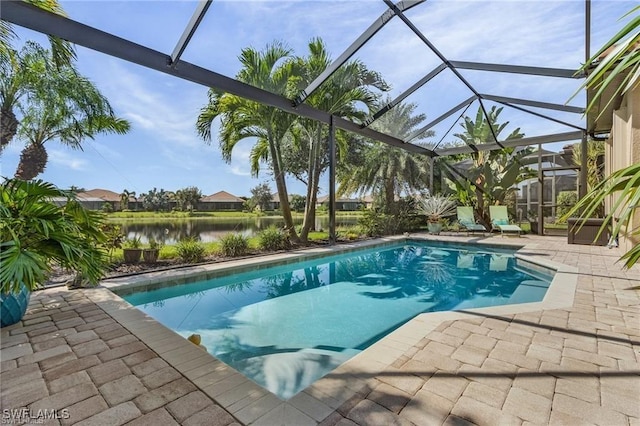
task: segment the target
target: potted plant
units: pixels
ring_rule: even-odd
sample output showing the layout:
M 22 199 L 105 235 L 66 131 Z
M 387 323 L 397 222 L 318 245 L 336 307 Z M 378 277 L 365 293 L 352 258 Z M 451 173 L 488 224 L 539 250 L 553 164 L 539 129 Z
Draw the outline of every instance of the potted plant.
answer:
M 93 284 L 97 283 L 103 275 L 107 267 L 107 257 L 103 247 L 105 237 L 101 228 L 103 221 L 103 213 L 87 210 L 77 201 L 73 192 L 59 189 L 52 184 L 40 180 L 26 181 L 15 179 L 8 179 L 0 185 L 0 318 L 2 327 L 17 323 L 25 313 L 31 292 L 42 285 L 54 265 L 72 270 Z
M 148 243 L 149 247 L 143 249 L 142 254 L 143 258 L 146 263 L 154 263 L 157 261 L 162 244 L 154 239 L 155 238 L 150 238 Z
M 142 252 L 142 246 L 141 242 L 140 237 L 136 236 L 133 238 L 125 240 L 123 247 L 123 254 L 125 263 L 138 263 L 140 260 Z
M 435 194 L 424 198 L 420 198 L 418 204 L 418 208 L 421 213 L 427 216 L 428 229 L 430 234 L 438 234 L 442 231 L 444 217 L 453 215 L 455 213 L 456 203 L 454 199 L 450 196 L 446 196 L 439 194 Z

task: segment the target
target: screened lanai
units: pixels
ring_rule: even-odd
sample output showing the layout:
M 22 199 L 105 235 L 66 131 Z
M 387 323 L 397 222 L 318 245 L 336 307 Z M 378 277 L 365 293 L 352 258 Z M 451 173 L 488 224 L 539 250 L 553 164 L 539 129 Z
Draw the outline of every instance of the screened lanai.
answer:
M 21 1 L 2 2 L 2 19 L 28 29 L 62 38 L 85 48 L 207 87 L 234 94 L 345 130 L 432 158 L 516 146 L 581 143 L 584 151 L 590 135 L 606 130 L 588 124 L 584 116 L 586 94 L 578 90 L 584 76 L 575 71 L 592 55 L 592 35 L 600 45 L 606 37 L 601 17 L 612 7 L 607 1 L 513 2 L 403 1 L 394 3 L 389 0 L 354 2 L 218 2 L 203 0 L 198 2 L 145 2 L 145 16 L 122 15 L 117 21 L 102 19 L 102 13 L 95 13 L 97 5 L 106 12 L 116 13 L 119 6 L 117 2 L 86 2 L 87 13 L 72 19 L 49 13 Z M 324 40 L 333 57 L 331 65 L 295 97 L 288 98 L 236 80 L 238 50 L 230 46 L 261 46 L 280 39 L 300 51 L 316 36 Z M 384 105 L 361 122 L 353 122 L 309 105 L 307 99 L 325 83 L 336 70 L 352 59 L 357 59 L 382 75 L 389 85 Z M 503 107 L 501 121 L 510 124 L 500 135 L 492 129 L 488 139 L 470 142 L 465 146 L 451 146 L 463 117 L 481 111 L 485 116 L 492 107 Z M 403 103 L 416 104 L 416 114 L 426 114 L 425 124 L 407 136 L 401 136 L 392 128 L 382 130 L 374 124 L 390 110 Z M 335 152 L 334 146 L 329 177 L 330 200 L 335 200 Z M 151 30 L 132 35 L 130 30 L 140 19 L 150 24 Z M 525 135 L 522 139 L 505 141 L 504 136 L 519 127 Z M 579 188 L 582 195 L 586 189 L 585 176 L 582 172 Z

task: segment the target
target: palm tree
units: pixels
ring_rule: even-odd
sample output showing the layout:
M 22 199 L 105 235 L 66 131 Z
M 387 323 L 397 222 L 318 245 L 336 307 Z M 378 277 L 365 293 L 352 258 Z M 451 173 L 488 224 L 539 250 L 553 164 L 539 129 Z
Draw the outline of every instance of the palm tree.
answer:
M 473 204 L 476 215 L 485 226 L 489 226 L 491 222 L 488 210 L 488 205 L 499 204 L 504 204 L 507 198 L 515 192 L 514 185 L 531 176 L 531 171 L 522 168 L 521 159 L 530 153 L 529 149 L 517 150 L 513 148 L 504 148 L 500 150 L 488 151 L 478 151 L 471 154 L 472 165 L 470 169 L 464 172 L 467 176 L 463 175 L 456 167 L 445 162 L 441 163 L 449 171 L 461 202 Z M 469 146 L 492 142 L 509 125 L 509 121 L 498 125 L 498 118 L 503 109 L 493 106 L 485 117 L 483 107 L 478 108 L 475 121 L 466 115 L 461 125 L 465 132 L 453 135 Z M 520 132 L 520 128 L 516 128 L 507 136 L 506 140 L 523 138 L 524 134 Z
M 14 109 L 20 109 L 22 100 L 33 94 L 37 86 L 41 83 L 40 76 L 49 73 L 49 69 L 43 68 L 49 65 L 47 50 L 32 42 L 27 42 L 19 53 L 11 48 L 0 49 L 0 69 L 1 73 L 0 84 L 0 121 L 3 125 L 0 129 L 0 154 L 13 139 L 18 129 L 19 121 L 15 114 Z
M 0 153 L 16 134 L 18 123 L 14 110 L 20 106 L 19 102 L 21 97 L 30 92 L 32 85 L 37 84 L 38 70 L 31 69 L 29 58 L 22 62 L 16 52 L 11 46 L 11 42 L 17 37 L 11 24 L 0 19 L 0 67 L 3 76 L 9 75 L 9 69 L 14 68 L 13 74 L 17 74 L 8 87 L 3 87 L 3 92 L 0 101 L 0 120 L 2 127 L 0 134 Z M 48 36 L 51 47 L 53 61 L 56 66 L 70 65 L 77 56 L 72 44 L 57 37 Z M 59 15 L 67 16 L 57 0 L 25 0 L 26 2 L 45 10 Z
M 625 94 L 638 85 L 640 80 L 640 13 L 621 30 L 587 61 L 579 71 L 588 71 L 604 52 L 610 50 L 607 55 L 589 75 L 580 90 L 585 87 L 598 89 L 587 109 L 588 112 L 601 97 L 609 85 L 614 84 L 618 76 L 624 76 L 612 99 L 619 94 Z M 617 221 L 611 235 L 618 235 L 623 232 L 629 237 L 640 236 L 640 227 L 633 227 L 634 214 L 637 219 L 637 213 L 640 202 L 640 164 L 633 164 L 625 168 L 617 171 L 606 178 L 577 203 L 562 219 L 566 219 L 580 212 L 580 219 L 590 218 L 603 203 L 606 198 L 615 197 L 610 212 L 607 216 L 596 238 L 605 230 L 615 214 Z M 630 268 L 640 260 L 640 244 L 636 244 L 619 259 L 625 261 L 625 267 Z M 627 15 L 640 11 L 640 6 L 636 6 Z
M 120 200 L 121 208 L 124 210 L 129 208 L 130 197 L 134 197 L 135 200 L 136 192 L 134 191 L 130 191 L 126 189 L 124 189 L 122 193 L 120 195 Z
M 362 61 L 350 61 L 343 65 L 306 100 L 307 104 L 336 116 L 363 123 L 370 109 L 376 105 L 377 96 L 373 89 L 387 91 L 389 87 L 379 73 L 369 70 Z M 306 163 L 304 174 L 307 178 L 307 188 L 305 214 L 300 238 L 306 242 L 309 232 L 315 224 L 315 213 L 320 176 L 329 164 L 328 160 L 327 127 L 321 123 L 308 119 L 298 119 L 294 134 L 297 151 L 307 158 L 300 163 Z M 299 87 L 306 87 L 331 65 L 332 61 L 324 43 L 320 38 L 314 38 L 308 43 L 309 53 L 307 57 L 297 59 L 301 73 L 298 81 Z M 344 152 L 347 148 L 343 143 L 340 150 Z M 337 137 L 337 141 L 345 141 L 344 137 Z
M 131 126 L 127 120 L 116 117 L 108 101 L 89 80 L 79 74 L 73 66 L 69 65 L 54 67 L 51 56 L 33 43 L 33 48 L 38 52 L 37 59 L 33 64 L 33 68 L 47 71 L 39 76 L 40 82 L 32 87 L 32 92 L 22 104 L 23 116 L 18 129 L 17 136 L 28 143 L 21 154 L 15 178 L 26 180 L 33 179 L 45 169 L 48 158 L 44 143 L 56 140 L 74 149 L 82 149 L 82 142 L 87 138 L 91 138 L 100 133 L 112 133 L 125 134 Z M 6 79 L 10 80 L 15 76 L 8 75 Z
M 58 66 L 70 64 L 76 58 L 76 54 L 72 44 L 65 40 L 52 36 L 48 36 L 53 56 L 54 63 Z M 0 20 L 0 51 L 3 53 L 11 49 L 11 42 L 18 38 L 13 29 L 12 24 L 4 20 Z M 63 16 L 67 16 L 60 4 L 57 0 L 24 0 L 24 1 L 44 10 L 53 13 Z
M 272 107 L 244 99 L 238 96 L 209 89 L 209 103 L 202 109 L 197 120 L 197 129 L 199 134 L 206 142 L 210 142 L 212 123 L 216 118 L 221 117 L 220 134 L 220 146 L 224 160 L 230 163 L 233 150 L 239 141 L 249 138 L 257 139 L 251 153 L 252 174 L 258 176 L 261 160 L 269 163 L 276 184 L 285 225 L 293 242 L 298 242 L 299 238 L 295 230 L 289 202 L 282 157 L 281 142 L 295 120 L 294 116 Z M 278 41 L 267 46 L 263 53 L 250 48 L 243 49 L 239 58 L 243 67 L 237 75 L 238 80 L 279 95 L 287 95 L 290 91 L 295 68 L 294 62 L 290 60 L 291 50 Z
M 381 195 L 384 201 L 384 213 L 394 214 L 395 210 L 395 198 L 403 192 L 411 193 L 424 190 L 427 184 L 429 168 L 427 158 L 421 155 L 413 154 L 405 150 L 391 147 L 380 142 L 362 141 L 360 145 L 360 158 L 354 158 L 354 163 L 345 165 L 339 177 L 339 183 L 338 194 L 358 193 L 363 194 L 373 192 Z M 413 103 L 400 103 L 390 110 L 372 125 L 378 131 L 395 135 L 401 139 L 407 139 L 426 118 L 424 114 L 414 115 L 417 105 Z M 422 134 L 417 142 L 423 144 L 425 139 L 434 136 L 433 130 Z M 388 99 L 380 104 L 388 104 Z
M 638 13 L 633 19 L 599 50 L 579 69 L 576 73 L 589 73 L 587 78 L 570 100 L 574 97 L 584 88 L 598 88 L 587 108 L 589 112 L 612 84 L 619 84 L 609 101 L 609 103 L 619 95 L 627 92 L 638 85 L 640 81 L 640 12 L 640 6 L 636 6 L 625 15 L 625 17 L 633 14 Z M 615 83 L 619 75 L 623 77 L 621 83 Z M 599 62 L 595 69 L 591 69 L 595 62 Z M 607 108 L 601 108 L 603 112 Z

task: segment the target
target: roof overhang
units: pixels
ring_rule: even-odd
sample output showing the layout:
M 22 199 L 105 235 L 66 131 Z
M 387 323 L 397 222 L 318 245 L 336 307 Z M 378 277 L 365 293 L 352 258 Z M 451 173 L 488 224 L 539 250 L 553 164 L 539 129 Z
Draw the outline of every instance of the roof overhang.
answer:
M 620 93 L 620 88 L 629 72 L 623 72 L 612 80 L 603 93 L 593 106 L 587 113 L 587 129 L 590 135 L 609 134 L 613 124 L 613 114 L 615 110 L 619 109 L 623 99 L 623 94 Z M 598 86 L 587 89 L 587 105 L 591 104 L 598 90 Z

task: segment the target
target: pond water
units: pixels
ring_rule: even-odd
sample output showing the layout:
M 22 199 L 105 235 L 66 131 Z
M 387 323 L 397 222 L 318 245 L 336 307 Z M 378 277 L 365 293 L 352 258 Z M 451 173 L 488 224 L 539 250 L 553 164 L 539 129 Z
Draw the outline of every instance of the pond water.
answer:
M 113 222 L 122 227 L 122 231 L 127 238 L 139 237 L 144 244 L 151 238 L 171 245 L 184 238 L 192 237 L 199 241 L 206 242 L 216 241 L 222 236 L 229 233 L 241 233 L 250 237 L 270 226 L 283 227 L 284 222 L 282 217 L 259 217 L 227 218 L 198 217 L 194 218 L 170 218 L 157 220 L 135 221 L 130 220 Z M 358 216 L 336 217 L 337 227 L 357 225 Z M 329 222 L 328 216 L 316 217 L 316 230 L 328 230 Z M 303 218 L 294 218 L 295 225 L 301 225 Z

